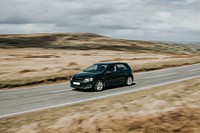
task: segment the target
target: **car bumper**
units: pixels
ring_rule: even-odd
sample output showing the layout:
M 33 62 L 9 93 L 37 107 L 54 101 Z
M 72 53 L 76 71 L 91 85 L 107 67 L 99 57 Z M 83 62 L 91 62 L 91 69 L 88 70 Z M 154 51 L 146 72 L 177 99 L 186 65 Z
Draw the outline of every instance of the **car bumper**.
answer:
M 94 85 L 94 82 L 86 82 L 88 83 L 78 82 L 81 84 L 79 85 L 72 84 L 77 81 L 70 81 L 70 85 L 72 88 L 81 89 L 92 89 Z

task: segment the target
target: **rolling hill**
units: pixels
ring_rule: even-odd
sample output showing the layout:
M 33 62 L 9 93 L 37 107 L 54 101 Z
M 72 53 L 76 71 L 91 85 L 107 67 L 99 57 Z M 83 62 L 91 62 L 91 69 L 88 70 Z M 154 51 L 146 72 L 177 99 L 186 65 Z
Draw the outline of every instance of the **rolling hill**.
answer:
M 109 50 L 122 51 L 143 52 L 152 52 L 161 53 L 182 54 L 189 54 L 195 52 L 196 52 L 189 47 L 170 44 L 168 44 L 157 42 L 156 42 L 133 40 L 115 39 L 95 34 L 91 33 L 47 33 L 43 34 L 18 34 L 0 35 L 0 48 L 4 48 L 8 49 L 13 48 L 35 48 L 56 49 L 77 50 Z

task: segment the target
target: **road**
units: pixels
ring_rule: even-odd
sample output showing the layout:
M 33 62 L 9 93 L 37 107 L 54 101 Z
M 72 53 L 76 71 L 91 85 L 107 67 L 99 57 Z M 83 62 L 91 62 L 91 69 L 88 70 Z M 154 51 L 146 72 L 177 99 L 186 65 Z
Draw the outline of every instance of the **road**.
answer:
M 65 83 L 59 84 L 34 87 L 22 89 L 2 90 L 0 92 L 0 118 L 11 117 L 9 116 L 17 115 L 29 112 L 41 110 L 50 108 L 59 107 L 63 106 L 77 103 L 106 97 L 121 94 L 128 93 L 153 87 L 159 86 L 189 79 L 196 77 L 200 77 L 200 64 L 192 65 L 167 69 L 159 70 L 148 72 L 143 72 L 135 74 L 135 80 L 136 84 L 132 86 L 126 86 L 109 89 L 105 90 L 101 92 L 83 91 L 76 91 L 69 87 L 69 83 Z

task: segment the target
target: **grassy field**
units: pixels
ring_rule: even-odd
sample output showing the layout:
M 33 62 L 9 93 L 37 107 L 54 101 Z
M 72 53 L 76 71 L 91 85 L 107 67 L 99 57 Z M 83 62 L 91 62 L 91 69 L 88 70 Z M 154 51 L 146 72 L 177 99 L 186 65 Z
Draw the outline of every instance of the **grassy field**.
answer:
M 78 72 L 90 65 L 97 62 L 120 61 L 129 63 L 135 72 L 146 71 L 178 66 L 200 63 L 200 55 L 198 51 L 185 46 L 180 46 L 169 44 L 164 44 L 156 42 L 129 40 L 115 39 L 89 33 L 61 33 L 59 34 L 22 34 L 0 35 L 0 75 L 1 73 L 0 82 L 0 89 L 4 89 L 23 86 L 60 82 L 67 82 L 73 74 Z
M 132 40 L 115 39 L 95 34 L 89 33 L 53 33 L 49 34 L 16 34 L 4 35 L 0 35 L 0 48 L 35 48 L 56 49 L 77 50 L 111 50 L 117 51 L 146 52 L 151 51 L 159 53 L 170 53 L 183 54 L 192 52 L 193 50 L 188 47 L 184 46 L 180 46 L 155 42 L 146 41 Z
M 62 133 L 64 132 L 69 133 L 84 133 L 88 132 L 97 133 L 101 132 L 106 133 L 118 132 L 123 133 L 142 133 L 146 132 L 150 133 L 161 132 L 170 133 L 174 132 L 185 133 L 198 133 L 200 130 L 200 82 L 200 78 L 193 79 L 172 84 L 132 93 L 119 95 L 87 102 L 77 104 L 69 106 L 51 109 L 22 115 L 3 119 L 0 119 L 0 132 L 5 133 L 10 133 L 14 132 L 21 133 L 36 133 L 34 132 L 43 133 L 55 133 L 53 132 Z

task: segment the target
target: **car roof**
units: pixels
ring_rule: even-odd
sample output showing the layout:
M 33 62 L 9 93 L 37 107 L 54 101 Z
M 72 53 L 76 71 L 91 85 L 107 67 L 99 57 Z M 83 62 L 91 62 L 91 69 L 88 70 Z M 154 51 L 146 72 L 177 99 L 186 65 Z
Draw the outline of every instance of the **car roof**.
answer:
M 102 64 L 106 65 L 115 64 L 128 64 L 124 62 L 100 62 L 98 63 L 94 63 L 97 64 Z

